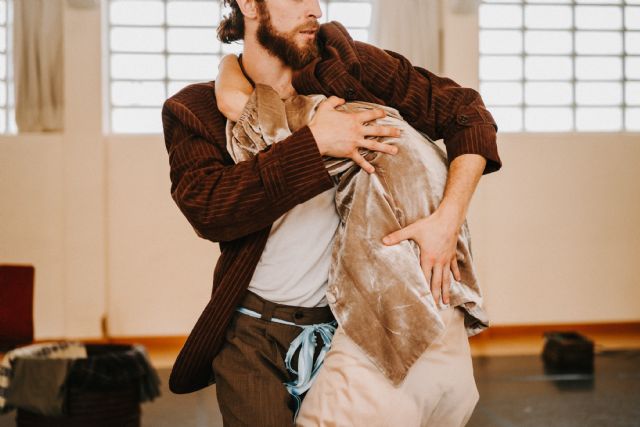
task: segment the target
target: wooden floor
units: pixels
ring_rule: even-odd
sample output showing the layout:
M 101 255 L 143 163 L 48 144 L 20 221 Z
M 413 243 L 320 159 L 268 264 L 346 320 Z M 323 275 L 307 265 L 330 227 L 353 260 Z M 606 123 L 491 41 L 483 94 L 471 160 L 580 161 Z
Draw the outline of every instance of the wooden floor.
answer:
M 544 342 L 542 331 L 547 330 L 576 330 L 563 324 L 563 328 L 492 328 L 470 339 L 474 366 L 474 374 L 480 395 L 480 400 L 467 427 L 535 427 L 544 426 L 581 427 L 637 427 L 640 413 L 637 397 L 640 393 L 640 329 L 635 327 L 582 328 L 580 332 L 595 342 L 596 350 L 595 376 L 573 375 L 548 375 L 543 371 L 540 356 Z M 168 379 L 172 365 L 184 340 L 184 336 L 168 339 L 130 339 L 117 341 L 140 342 L 144 344 L 160 376 L 162 389 L 160 398 L 142 405 L 142 427 L 223 427 L 222 418 L 216 401 L 215 386 L 185 395 L 175 395 L 168 390 Z M 0 415 L 0 427 L 15 427 L 15 412 Z M 635 351 L 614 352 L 619 349 L 636 349 Z
M 603 351 L 626 349 L 640 349 L 640 326 L 607 328 L 597 327 L 565 326 L 561 329 L 557 327 L 545 328 L 537 327 L 533 328 L 529 327 L 505 328 L 496 327 L 494 332 L 492 329 L 470 338 L 470 343 L 472 356 L 502 356 L 525 355 L 537 355 L 541 353 L 544 345 L 543 330 L 576 330 L 594 342 L 596 353 Z M 159 368 L 171 367 L 176 358 L 183 340 L 174 339 L 167 342 L 157 341 L 149 341 L 144 343 L 148 351 L 153 364 Z

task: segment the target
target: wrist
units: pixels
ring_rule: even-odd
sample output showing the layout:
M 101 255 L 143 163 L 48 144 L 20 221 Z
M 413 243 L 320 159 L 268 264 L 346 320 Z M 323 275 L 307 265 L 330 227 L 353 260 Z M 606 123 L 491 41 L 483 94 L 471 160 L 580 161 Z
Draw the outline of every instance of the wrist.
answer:
M 311 133 L 312 134 L 317 146 L 320 153 L 323 157 L 326 153 L 326 151 L 324 146 L 320 141 L 318 137 L 318 131 L 315 126 L 312 119 L 312 121 L 308 126 Z
M 446 202 L 444 199 L 440 205 L 432 215 L 436 217 L 440 221 L 447 232 L 451 234 L 457 234 L 465 219 L 465 210 L 460 206 Z

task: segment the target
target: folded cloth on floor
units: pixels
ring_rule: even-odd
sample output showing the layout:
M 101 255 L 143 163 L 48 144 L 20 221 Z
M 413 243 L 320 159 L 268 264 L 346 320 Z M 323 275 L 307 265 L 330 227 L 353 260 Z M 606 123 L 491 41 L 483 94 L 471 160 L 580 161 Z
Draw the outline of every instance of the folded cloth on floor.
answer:
M 46 415 L 61 415 L 64 402 L 64 384 L 74 359 L 87 357 L 85 345 L 77 342 L 54 342 L 31 345 L 15 349 L 7 353 L 0 364 L 0 413 L 5 413 L 17 407 L 23 408 Z
M 103 347 L 106 351 L 97 351 L 95 355 L 90 353 L 86 360 L 76 361 L 69 373 L 67 385 L 86 390 L 106 390 L 120 387 L 136 381 L 139 385 L 139 402 L 151 401 L 160 394 L 160 380 L 150 362 L 144 346 L 136 344 L 132 346 L 126 345 L 110 345 Z M 107 350 L 111 347 L 115 349 L 111 351 Z
M 93 344 L 86 345 L 76 342 L 55 342 L 32 345 L 16 349 L 6 354 L 0 365 L 0 413 L 5 413 L 15 408 L 19 408 L 47 416 L 65 415 L 67 392 L 71 387 L 80 390 L 104 390 L 115 389 L 137 383 L 139 402 L 151 401 L 160 394 L 160 380 L 148 357 L 143 345 Z

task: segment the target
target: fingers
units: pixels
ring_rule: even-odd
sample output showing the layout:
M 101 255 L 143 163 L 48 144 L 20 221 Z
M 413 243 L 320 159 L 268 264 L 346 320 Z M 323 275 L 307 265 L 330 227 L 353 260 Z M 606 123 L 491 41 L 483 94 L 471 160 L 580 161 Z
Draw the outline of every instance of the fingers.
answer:
M 375 172 L 374 168 L 370 163 L 366 161 L 362 155 L 361 156 L 357 150 L 356 150 L 351 158 L 357 164 L 363 169 L 370 174 Z
M 345 103 L 345 100 L 341 98 L 335 96 L 331 96 L 328 98 L 319 105 L 318 110 L 322 109 L 325 110 L 331 110 Z
M 454 275 L 454 277 L 456 281 L 460 281 L 461 279 L 461 275 L 458 264 L 457 258 L 454 256 L 451 262 L 451 270 Z
M 361 111 L 362 112 L 353 113 L 355 117 L 360 123 L 364 123 L 381 118 L 385 117 L 386 115 L 385 111 L 377 108 L 376 109 Z
M 391 154 L 397 154 L 399 148 L 390 144 L 381 143 L 374 140 L 362 139 L 358 145 L 358 146 L 366 148 L 373 151 L 377 151 L 386 153 Z
M 404 240 L 411 238 L 411 228 L 410 230 L 411 225 L 400 229 L 388 235 L 383 238 L 383 243 L 386 245 L 394 245 Z M 424 263 L 421 259 L 421 265 Z
M 427 258 L 422 259 L 421 257 L 421 267 L 424 275 L 427 282 L 430 283 L 432 277 L 432 273 L 433 265 Z
M 449 303 L 449 294 L 451 279 L 451 272 L 449 268 L 450 264 L 444 266 L 442 274 L 442 297 L 444 305 Z
M 433 267 L 432 276 L 430 285 L 433 297 L 437 305 L 439 305 L 439 300 L 441 295 L 442 281 L 442 266 L 436 263 Z
M 364 136 L 381 136 L 400 137 L 401 133 L 400 129 L 390 126 L 374 125 L 366 126 L 362 125 L 361 131 Z

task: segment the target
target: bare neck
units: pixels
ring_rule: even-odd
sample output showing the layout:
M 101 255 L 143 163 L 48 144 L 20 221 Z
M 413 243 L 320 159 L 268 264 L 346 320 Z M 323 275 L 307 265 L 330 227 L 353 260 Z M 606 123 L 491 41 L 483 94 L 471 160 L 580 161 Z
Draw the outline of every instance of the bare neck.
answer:
M 253 82 L 268 85 L 277 91 L 282 99 L 285 99 L 296 94 L 292 84 L 292 68 L 286 65 L 278 58 L 272 55 L 253 37 L 245 37 L 244 46 L 242 57 L 242 64 L 245 71 Z

